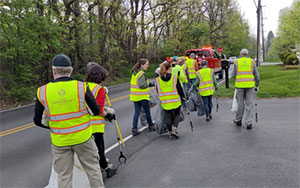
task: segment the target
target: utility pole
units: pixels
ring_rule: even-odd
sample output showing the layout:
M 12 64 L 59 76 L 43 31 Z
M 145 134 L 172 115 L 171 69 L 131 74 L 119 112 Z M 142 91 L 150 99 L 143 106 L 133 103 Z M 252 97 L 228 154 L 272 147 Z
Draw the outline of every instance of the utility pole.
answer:
M 263 54 L 262 52 L 263 58 L 262 57 L 264 63 L 266 57 L 265 42 L 264 34 L 264 30 L 263 27 L 264 29 L 263 25 L 264 27 L 263 20 L 265 19 L 267 19 L 263 17 L 263 11 L 262 7 L 264 7 L 263 5 L 261 8 L 261 23 L 262 21 L 261 25 L 262 29 L 261 28 L 262 32 L 262 46 Z
M 257 53 L 256 66 L 259 66 L 260 62 L 259 63 L 260 57 L 259 59 L 260 55 L 259 57 L 260 53 L 260 21 L 261 17 L 260 19 L 261 13 L 261 0 L 258 0 L 257 13 Z

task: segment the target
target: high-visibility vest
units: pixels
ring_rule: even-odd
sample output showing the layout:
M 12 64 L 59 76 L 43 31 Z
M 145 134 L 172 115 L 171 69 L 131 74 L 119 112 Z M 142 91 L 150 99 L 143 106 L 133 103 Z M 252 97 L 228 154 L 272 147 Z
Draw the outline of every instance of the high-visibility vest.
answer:
M 91 137 L 92 131 L 90 124 L 90 116 L 87 110 L 85 99 L 86 88 L 86 84 L 82 82 L 75 80 L 70 81 L 52 82 L 47 84 L 43 86 L 38 89 L 37 94 L 39 100 L 45 108 L 45 112 L 46 116 L 49 120 L 49 125 L 52 144 L 56 146 L 68 146 L 73 145 L 80 144 L 86 141 Z
M 192 59 L 188 59 L 190 60 L 186 60 L 188 61 L 186 62 L 188 70 L 190 80 L 191 79 L 195 79 L 196 78 L 196 74 L 194 62 L 196 60 Z
M 177 77 L 176 75 L 172 75 L 171 79 L 168 81 L 163 81 L 160 77 L 156 78 L 156 82 L 159 98 L 161 102 L 162 108 L 166 110 L 169 110 L 178 108 L 181 104 L 180 96 L 179 96 L 176 85 L 177 83 Z
M 145 89 L 140 89 L 138 85 L 140 77 L 144 74 L 144 71 L 140 70 L 136 75 L 132 74 L 132 76 L 130 84 L 130 101 L 135 102 L 143 100 L 150 100 L 149 91 L 149 87 L 148 87 Z M 147 84 L 149 84 L 149 82 L 147 79 Z
M 243 58 L 239 58 L 236 62 L 235 60 L 236 68 L 236 72 L 235 87 L 238 88 L 251 88 L 255 86 L 255 81 L 253 72 L 254 72 L 255 61 L 250 58 L 246 57 L 241 57 Z
M 176 67 L 172 67 L 172 74 L 178 76 L 178 72 L 180 72 L 179 79 L 181 82 L 182 83 L 187 83 L 187 79 L 185 74 L 182 69 L 181 66 L 177 65 L 174 66 Z
M 214 93 L 213 76 L 214 73 L 212 69 L 208 68 L 203 68 L 196 72 L 198 76 L 200 81 L 199 86 L 199 94 L 202 96 L 208 96 L 213 94 Z
M 105 122 L 104 124 L 105 119 L 104 117 L 99 115 L 97 116 L 90 115 L 90 124 L 92 128 L 92 132 L 95 133 L 104 133 L 105 131 Z M 103 87 L 98 84 L 89 82 L 88 85 L 92 93 L 95 98 L 96 99 L 100 90 Z

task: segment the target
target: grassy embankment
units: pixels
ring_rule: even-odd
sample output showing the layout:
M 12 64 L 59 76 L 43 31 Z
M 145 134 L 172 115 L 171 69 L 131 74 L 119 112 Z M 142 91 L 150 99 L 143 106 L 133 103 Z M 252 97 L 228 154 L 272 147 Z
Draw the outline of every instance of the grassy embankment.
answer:
M 291 69 L 286 70 L 281 66 L 275 65 L 273 66 L 263 66 L 259 67 L 260 81 L 259 91 L 257 95 L 260 98 L 269 98 L 274 97 L 278 98 L 289 97 L 300 97 L 300 69 Z M 234 80 L 230 79 L 229 85 L 229 89 L 225 89 L 225 83 L 219 88 L 218 92 L 218 96 L 232 98 L 234 93 Z

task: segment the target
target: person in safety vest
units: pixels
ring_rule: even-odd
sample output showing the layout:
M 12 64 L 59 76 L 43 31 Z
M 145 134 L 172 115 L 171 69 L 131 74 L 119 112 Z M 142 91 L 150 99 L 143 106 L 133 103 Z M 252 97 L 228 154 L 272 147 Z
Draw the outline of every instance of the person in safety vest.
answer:
M 88 177 L 90 183 L 90 187 L 104 187 L 102 176 L 99 164 L 99 157 L 96 145 L 92 138 L 92 128 L 90 125 L 90 115 L 87 109 L 88 106 L 94 115 L 99 115 L 100 110 L 93 95 L 85 83 L 80 81 L 74 80 L 70 77 L 73 69 L 71 65 L 71 61 L 69 57 L 60 53 L 52 59 L 52 69 L 54 80 L 47 84 L 38 88 L 37 94 L 37 98 L 35 106 L 34 123 L 38 126 L 50 129 L 51 142 L 52 142 L 51 148 L 54 162 L 53 163 L 55 172 L 57 173 L 57 179 L 58 187 L 63 188 L 68 187 L 72 187 L 72 178 L 74 158 L 74 152 L 76 153 Z M 46 126 L 42 123 L 43 111 L 48 121 L 49 126 Z
M 112 177 L 116 172 L 117 166 L 108 163 L 106 159 L 105 152 L 104 138 L 105 126 L 104 120 L 106 119 L 109 121 L 115 119 L 115 114 L 109 112 L 108 107 L 104 107 L 105 101 L 105 96 L 107 93 L 107 88 L 102 86 L 102 84 L 105 80 L 108 74 L 107 70 L 105 70 L 102 66 L 98 64 L 90 61 L 87 65 L 87 72 L 85 80 L 87 82 L 88 86 L 96 100 L 100 108 L 100 116 L 90 116 L 90 122 L 92 129 L 94 140 L 97 146 L 100 159 L 99 163 L 101 168 L 104 169 L 108 178 Z
M 195 63 L 196 65 L 195 55 L 193 52 L 190 56 L 190 60 L 189 58 L 186 63 L 187 65 L 188 72 L 189 78 L 189 82 L 192 86 L 196 80 L 196 76 L 197 78 L 196 74 Z
M 184 72 L 180 66 L 179 65 L 179 60 L 177 56 L 174 56 L 173 58 L 172 69 L 172 73 L 173 75 L 177 75 L 181 83 L 185 83 L 184 84 L 188 82 L 187 79 L 187 78 Z
M 206 116 L 206 121 L 210 121 L 211 118 L 212 120 L 212 114 L 211 114 L 213 106 L 212 99 L 212 95 L 213 95 L 215 88 L 217 91 L 217 84 L 213 69 L 211 69 L 207 67 L 208 63 L 206 60 L 202 60 L 201 64 L 202 66 L 202 68 L 198 71 L 197 72 L 197 79 L 193 86 L 199 86 L 199 93 L 202 99 Z
M 138 130 L 138 119 L 141 111 L 141 107 L 143 107 L 146 114 L 146 118 L 148 123 L 148 131 L 155 131 L 156 129 L 153 122 L 151 118 L 150 106 L 149 99 L 150 101 L 149 89 L 149 85 L 150 87 L 154 86 L 154 83 L 149 83 L 144 71 L 148 69 L 149 63 L 148 59 L 142 58 L 134 65 L 132 71 L 132 75 L 130 85 L 130 101 L 134 102 L 134 107 L 135 111 L 134 113 L 133 120 L 132 135 L 135 136 L 141 134 Z
M 156 87 L 162 107 L 165 113 L 165 117 L 163 121 L 167 128 L 169 132 L 169 137 L 170 139 L 174 138 L 178 139 L 177 129 L 178 125 L 181 120 L 180 112 L 181 110 L 181 101 L 184 97 L 183 89 L 182 88 L 179 79 L 177 75 L 172 75 L 172 68 L 170 63 L 168 62 L 164 62 L 160 67 L 160 75 L 156 80 Z
M 234 122 L 237 126 L 241 126 L 244 112 L 244 108 L 245 110 L 245 122 L 247 129 L 252 129 L 253 111 L 253 104 L 255 92 L 254 91 L 254 87 L 258 87 L 259 85 L 259 80 L 260 80 L 258 71 L 255 65 L 255 61 L 247 56 L 249 55 L 249 54 L 247 49 L 242 49 L 240 52 L 240 58 L 234 62 L 234 66 L 231 77 L 235 79 L 236 97 L 238 105 L 237 110 L 235 117 Z

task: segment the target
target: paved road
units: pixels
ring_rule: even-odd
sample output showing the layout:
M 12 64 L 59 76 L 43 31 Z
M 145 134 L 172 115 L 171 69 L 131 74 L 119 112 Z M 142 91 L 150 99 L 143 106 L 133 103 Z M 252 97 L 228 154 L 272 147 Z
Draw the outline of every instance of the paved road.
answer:
M 146 132 L 132 139 L 127 142 L 127 148 L 132 148 L 138 143 L 148 139 L 149 136 L 154 137 L 152 141 L 147 143 L 144 147 L 135 152 L 129 160 L 127 164 L 119 168 L 118 174 L 112 178 L 105 180 L 106 187 L 300 187 L 300 182 L 299 127 L 300 123 L 299 116 L 299 98 L 293 98 L 289 99 L 274 99 L 258 100 L 259 110 L 259 122 L 253 124 L 254 128 L 248 131 L 245 126 L 237 127 L 232 123 L 233 116 L 230 111 L 232 100 L 219 100 L 220 105 L 219 112 L 213 114 L 213 120 L 207 124 L 203 117 L 198 117 L 193 113 L 192 118 L 195 127 L 192 133 L 186 120 L 179 127 L 180 140 L 170 140 L 165 136 L 156 136 Z
M 0 161 L 0 187 L 43 187 L 47 185 L 49 180 L 51 170 L 52 160 L 50 149 L 50 136 L 48 130 L 37 127 L 32 124 L 34 106 L 31 105 L 26 107 L 10 111 L 1 112 L 0 115 L 1 128 L 0 137 L 0 148 L 1 152 Z M 131 134 L 130 123 L 132 118 L 133 106 L 128 100 L 129 88 L 129 84 L 126 84 L 110 88 L 110 91 L 109 95 L 116 110 L 120 128 L 124 136 Z M 106 148 L 116 143 L 115 132 L 114 128 L 111 124 L 107 123 L 105 138 Z

